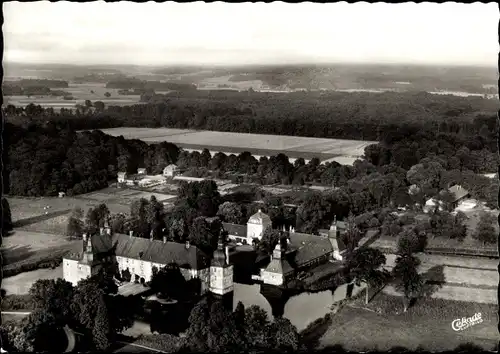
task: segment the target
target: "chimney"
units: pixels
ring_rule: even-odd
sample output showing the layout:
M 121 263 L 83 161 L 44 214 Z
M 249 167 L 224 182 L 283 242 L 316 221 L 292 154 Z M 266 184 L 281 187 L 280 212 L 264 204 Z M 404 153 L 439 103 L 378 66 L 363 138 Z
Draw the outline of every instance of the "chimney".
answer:
M 165 236 L 163 236 L 163 242 L 165 245 L 167 241 L 167 237 Z
M 88 241 L 87 240 L 87 233 L 83 233 L 82 237 L 84 242 Z
M 186 241 L 185 245 L 186 249 L 189 249 L 190 247 L 190 242 L 188 241 Z
M 131 229 L 129 232 L 129 237 L 132 238 L 133 236 L 133 232 Z

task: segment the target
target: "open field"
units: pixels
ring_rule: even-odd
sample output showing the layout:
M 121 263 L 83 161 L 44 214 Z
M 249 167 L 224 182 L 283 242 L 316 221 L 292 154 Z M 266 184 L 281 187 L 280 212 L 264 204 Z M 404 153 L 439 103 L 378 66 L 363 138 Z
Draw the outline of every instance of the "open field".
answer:
M 27 294 L 33 283 L 40 279 L 54 279 L 63 278 L 63 272 L 62 265 L 61 265 L 54 269 L 40 269 L 32 271 L 26 272 L 10 277 L 3 279 L 2 283 L 2 287 L 6 292 L 7 295 L 11 295 L 16 294 L 16 295 Z
M 96 206 L 104 202 L 112 213 L 129 213 L 131 204 L 134 200 L 142 198 L 150 199 L 151 195 L 155 195 L 159 202 L 174 198 L 176 195 L 168 195 L 160 193 L 154 193 L 135 190 L 115 188 L 110 187 L 105 189 L 73 197 L 66 197 L 62 198 L 52 197 L 26 198 L 12 197 L 7 198 L 10 204 L 14 227 L 19 230 L 38 232 L 43 232 L 51 234 L 64 234 L 66 227 L 68 218 L 74 208 L 79 207 L 85 212 L 90 208 Z
M 3 238 L 2 254 L 4 269 L 15 269 L 46 260 L 51 261 L 71 251 L 77 251 L 81 245 L 81 241 L 68 239 L 65 235 L 68 219 L 73 209 L 79 207 L 86 213 L 89 208 L 105 203 L 112 213 L 129 213 L 131 203 L 135 200 L 141 198 L 149 198 L 154 194 L 160 202 L 176 196 L 125 189 L 107 188 L 102 190 L 74 197 L 54 198 L 49 197 L 33 198 L 14 198 L 8 197 L 15 229 L 9 236 Z
M 498 344 L 497 317 L 497 305 L 480 304 L 476 303 L 435 299 L 422 299 L 406 313 L 402 313 L 402 301 L 398 298 L 380 293 L 370 303 L 365 310 L 363 297 L 358 300 L 351 306 L 346 306 L 333 316 L 332 324 L 320 340 L 320 347 L 332 346 L 338 344 L 351 351 L 377 350 L 384 351 L 397 346 L 401 346 L 414 351 L 418 347 L 431 351 L 451 350 L 462 344 L 471 343 L 481 346 L 486 350 L 491 350 Z M 451 326 L 452 321 L 459 318 L 472 316 L 476 313 L 481 313 L 483 322 L 459 332 L 454 331 Z
M 122 135 L 126 138 L 133 138 L 153 143 L 167 141 L 184 148 L 197 150 L 205 147 L 210 150 L 237 153 L 247 151 L 257 155 L 274 155 L 280 152 L 295 158 L 301 157 L 309 159 L 316 156 L 323 160 L 339 156 L 354 157 L 363 156 L 365 147 L 376 142 L 338 139 L 330 139 L 287 136 L 255 134 L 208 131 L 201 131 L 161 128 L 113 128 L 101 130 L 106 134 L 117 136 Z M 219 144 L 224 141 L 224 145 Z
M 70 83 L 68 88 L 62 88 L 61 90 L 71 93 L 75 100 L 64 100 L 63 97 L 43 96 L 34 96 L 30 97 L 24 96 L 4 96 L 5 104 L 13 104 L 17 106 L 25 106 L 31 103 L 38 104 L 44 107 L 51 107 L 55 109 L 66 108 L 68 109 L 73 108 L 74 110 L 76 104 L 84 104 L 85 100 L 97 101 L 101 101 L 107 105 L 119 105 L 119 106 L 136 104 L 139 103 L 140 97 L 139 95 L 118 95 L 118 89 L 105 88 L 105 84 L 93 83 L 88 83 L 80 84 Z M 111 97 L 107 98 L 104 94 L 107 92 L 111 93 Z

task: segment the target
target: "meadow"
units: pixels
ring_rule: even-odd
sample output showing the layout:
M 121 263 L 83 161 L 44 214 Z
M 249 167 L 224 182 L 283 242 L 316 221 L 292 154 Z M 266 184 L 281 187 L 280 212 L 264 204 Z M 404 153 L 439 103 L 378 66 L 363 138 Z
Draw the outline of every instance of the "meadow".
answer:
M 135 190 L 114 188 L 110 187 L 102 190 L 74 197 L 55 198 L 51 197 L 29 198 L 7 197 L 10 205 L 14 228 L 13 232 L 3 238 L 2 253 L 4 273 L 11 275 L 32 271 L 42 267 L 49 267 L 69 252 L 78 252 L 81 246 L 81 241 L 66 237 L 66 231 L 68 220 L 73 210 L 79 206 L 85 213 L 90 208 L 105 202 L 111 213 L 129 213 L 131 203 L 140 198 L 150 199 L 153 194 L 160 201 L 171 199 L 175 195 L 169 195 Z M 22 288 L 23 280 L 18 286 Z
M 365 147 L 376 142 L 341 139 L 310 138 L 306 137 L 275 135 L 239 133 L 211 131 L 202 131 L 162 128 L 112 128 L 101 130 L 105 133 L 114 136 L 122 135 L 126 138 L 132 138 L 154 143 L 165 141 L 172 143 L 184 148 L 196 149 L 205 147 L 214 151 L 226 151 L 235 153 L 247 151 L 257 155 L 274 155 L 278 153 L 283 153 L 293 158 L 310 156 L 309 158 L 316 156 L 328 159 L 340 156 L 351 157 L 359 157 L 363 155 Z
M 419 348 L 430 351 L 438 351 L 451 350 L 460 345 L 471 343 L 488 350 L 494 349 L 498 342 L 497 319 L 497 305 L 429 298 L 420 299 L 415 306 L 410 308 L 407 313 L 402 313 L 402 302 L 399 297 L 378 293 L 368 306 L 364 305 L 363 295 L 351 305 L 346 306 L 333 316 L 331 324 L 319 341 L 319 346 L 323 348 L 335 345 L 340 345 L 346 350 L 354 351 L 375 350 L 385 351 L 395 347 L 402 347 L 412 350 Z M 472 316 L 476 313 L 481 313 L 483 322 L 458 332 L 454 331 L 451 326 L 452 321 L 459 318 Z

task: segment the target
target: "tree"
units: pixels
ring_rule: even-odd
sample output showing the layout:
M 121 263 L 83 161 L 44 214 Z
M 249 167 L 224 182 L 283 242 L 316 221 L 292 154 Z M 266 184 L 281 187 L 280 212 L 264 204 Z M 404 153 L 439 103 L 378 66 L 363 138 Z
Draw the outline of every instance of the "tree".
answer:
M 346 247 L 348 253 L 352 253 L 357 246 L 359 242 L 362 237 L 362 233 L 356 224 L 352 212 L 347 219 L 347 228 L 345 232 L 341 236 Z
M 330 213 L 330 206 L 319 193 L 312 193 L 307 195 L 305 200 L 299 207 L 296 212 L 296 225 L 298 230 L 305 233 L 315 233 L 325 222 L 326 218 Z
M 93 106 L 91 100 L 85 100 L 85 107 L 89 108 Z
M 92 234 L 96 233 L 99 229 L 104 226 L 105 221 L 108 220 L 110 212 L 106 205 L 107 204 L 102 203 L 95 208 L 90 208 L 87 213 L 85 221 L 85 228 L 88 233 Z
M 190 339 L 189 344 L 191 351 L 202 352 L 208 351 L 207 338 L 208 340 L 209 326 L 208 326 L 210 315 L 210 309 L 207 297 L 205 297 L 197 303 L 193 308 L 190 313 L 188 321 L 189 321 L 189 326 L 186 332 L 186 337 Z
M 61 332 L 57 322 L 53 315 L 49 312 L 42 309 L 37 309 L 30 314 L 26 323 L 23 328 L 23 332 L 25 333 L 25 340 L 28 346 L 33 348 L 33 350 L 37 352 L 56 351 L 62 351 L 65 341 L 65 339 Z
M 8 201 L 6 198 L 2 198 L 1 204 L 2 210 L 2 223 L 1 228 L 2 226 L 2 233 L 3 231 L 5 236 L 7 232 L 8 232 L 12 230 L 13 226 L 11 212 L 10 206 Z
M 70 322 L 73 316 L 71 309 L 71 304 L 73 300 L 74 290 L 72 284 L 62 279 L 53 280 L 53 279 L 41 279 L 34 282 L 29 291 L 31 297 L 35 308 L 45 311 L 52 316 L 57 323 L 66 323 Z
M 105 92 L 104 95 L 104 96 L 108 98 L 112 96 L 111 95 L 109 92 Z
M 299 335 L 296 327 L 287 319 L 287 318 L 279 317 L 275 318 L 270 327 L 272 342 L 268 344 L 270 348 L 277 349 L 281 351 L 287 351 L 291 350 L 296 351 L 299 347 Z
M 94 341 L 96 348 L 100 351 L 105 351 L 110 347 L 111 343 L 111 339 L 112 335 L 108 318 L 108 312 L 105 301 L 100 300 L 97 305 L 97 309 L 92 330 L 93 341 Z
M 82 221 L 83 215 L 83 211 L 80 207 L 76 207 L 73 211 L 70 217 L 69 217 L 66 231 L 66 235 L 68 236 L 75 237 L 79 237 L 83 234 L 84 228 L 85 225 L 83 219 Z
M 127 230 L 125 230 L 126 217 L 125 215 L 120 213 L 121 214 L 115 214 L 111 215 L 109 224 L 113 232 L 122 234 L 127 233 Z
M 245 309 L 245 319 L 246 333 L 245 337 L 250 348 L 257 349 L 262 348 L 266 348 L 272 347 L 272 343 L 270 341 L 270 322 L 267 314 L 265 310 L 255 305 L 253 305 Z
M 150 203 L 146 198 L 141 198 L 132 202 L 131 207 L 130 218 L 135 221 L 135 232 L 141 237 L 149 237 L 150 226 L 148 222 L 152 220 L 147 218 L 154 218 L 153 208 L 149 208 Z M 148 208 L 150 213 L 148 214 Z
M 228 201 L 223 203 L 219 206 L 217 214 L 224 222 L 236 224 L 245 224 L 245 216 L 244 211 L 241 205 L 235 202 L 230 202 Z
M 210 314 L 208 324 L 207 347 L 213 352 L 228 351 L 226 350 L 234 351 L 241 348 L 242 338 L 238 336 L 235 326 L 234 317 L 232 316 L 232 312 L 228 311 L 224 306 L 221 301 L 214 301 L 210 308 Z
M 419 295 L 423 287 L 424 282 L 418 271 L 418 267 L 420 263 L 419 259 L 409 254 L 405 254 L 400 256 L 396 259 L 396 263 L 393 269 L 393 273 L 396 283 L 396 289 L 403 293 L 404 312 L 407 311 L 412 299 Z
M 426 245 L 426 234 L 418 235 L 413 228 L 405 228 L 398 236 L 397 255 L 411 255 L 416 252 L 422 252 Z
M 245 338 L 246 333 L 245 320 L 245 308 L 242 302 L 240 301 L 239 301 L 234 311 L 233 310 L 233 315 L 235 326 L 235 328 L 238 334 L 241 338 Z
M 187 284 L 186 280 L 182 274 L 179 267 L 176 263 L 171 263 L 166 266 L 160 269 L 152 276 L 151 283 L 151 288 L 161 297 L 169 299 L 174 299 L 178 300 L 185 299 L 187 294 Z
M 385 264 L 386 260 L 385 255 L 380 250 L 372 248 L 361 248 L 356 250 L 350 255 L 347 258 L 347 267 L 352 282 L 358 286 L 360 286 L 363 281 L 366 285 L 366 305 L 369 301 L 369 287 L 377 287 L 382 285 L 385 279 L 387 279 L 387 274 L 383 271 L 379 270 L 380 267 Z
M 492 244 L 497 242 L 498 234 L 495 227 L 496 219 L 492 214 L 484 212 L 480 217 L 480 218 L 473 236 L 475 239 L 483 243 L 483 245 L 488 244 Z
M 103 112 L 105 108 L 105 104 L 101 101 L 95 101 L 94 104 L 94 106 L 98 112 Z
M 264 231 L 261 239 L 258 245 L 258 250 L 263 254 L 267 255 L 271 255 L 274 249 L 280 240 L 282 236 L 280 231 L 272 228 L 273 227 L 267 227 Z

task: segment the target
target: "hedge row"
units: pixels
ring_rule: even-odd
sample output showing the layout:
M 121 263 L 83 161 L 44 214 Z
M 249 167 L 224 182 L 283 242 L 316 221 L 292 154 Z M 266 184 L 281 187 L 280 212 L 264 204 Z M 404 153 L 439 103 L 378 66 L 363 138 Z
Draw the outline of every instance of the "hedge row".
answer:
M 25 310 L 29 311 L 34 310 L 34 304 L 32 300 L 32 296 L 28 294 L 22 294 L 20 295 L 14 294 L 12 295 L 7 295 L 2 299 L 1 306 L 2 311 L 8 311 Z
M 54 269 L 59 266 L 62 262 L 64 255 L 58 254 L 57 253 L 50 257 L 44 256 L 37 258 L 32 258 L 22 262 L 17 262 L 13 264 L 8 265 L 3 267 L 3 278 L 11 277 L 17 275 L 21 273 L 35 270 L 40 269 L 50 268 Z

